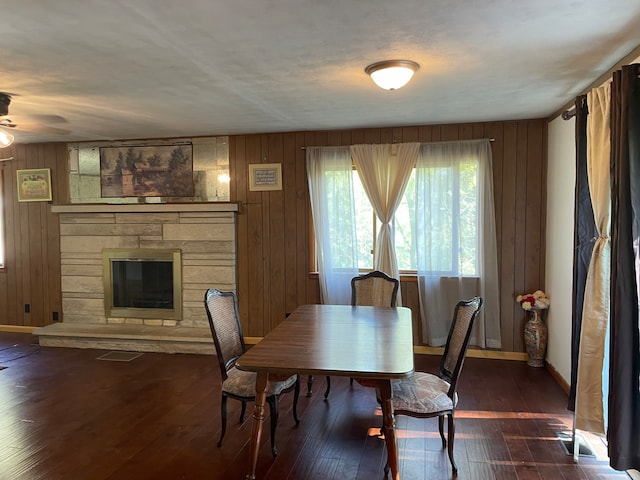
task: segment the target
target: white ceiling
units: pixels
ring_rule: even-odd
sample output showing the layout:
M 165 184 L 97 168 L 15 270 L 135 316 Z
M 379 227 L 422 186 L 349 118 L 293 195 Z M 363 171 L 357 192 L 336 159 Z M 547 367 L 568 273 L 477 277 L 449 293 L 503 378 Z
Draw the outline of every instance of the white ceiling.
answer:
M 4 3 L 0 32 L 0 91 L 14 93 L 8 116 L 19 125 L 13 132 L 18 143 L 220 135 L 245 133 L 453 123 L 549 117 L 640 45 L 640 1 L 636 0 L 278 0 L 23 0 Z M 377 88 L 363 70 L 369 63 L 397 58 L 417 61 L 421 67 L 410 84 L 401 90 L 390 92 Z M 42 132 L 61 128 L 63 135 Z

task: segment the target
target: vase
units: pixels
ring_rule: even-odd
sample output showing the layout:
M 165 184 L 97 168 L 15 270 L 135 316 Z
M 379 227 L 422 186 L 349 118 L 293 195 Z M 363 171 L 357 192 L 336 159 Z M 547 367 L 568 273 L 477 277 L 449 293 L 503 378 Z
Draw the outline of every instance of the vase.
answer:
M 528 365 L 534 367 L 544 367 L 544 362 L 546 351 L 548 330 L 546 325 L 543 320 L 541 313 L 539 309 L 532 309 L 528 311 L 529 315 L 529 319 L 526 323 L 524 329 L 524 341 L 528 355 Z

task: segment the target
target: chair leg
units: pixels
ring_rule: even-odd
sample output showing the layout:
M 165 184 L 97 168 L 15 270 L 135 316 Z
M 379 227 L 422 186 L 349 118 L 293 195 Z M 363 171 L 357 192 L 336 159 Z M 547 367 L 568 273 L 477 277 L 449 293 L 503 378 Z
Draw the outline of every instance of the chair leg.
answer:
M 326 379 L 326 385 L 327 383 L 326 389 L 324 395 L 324 399 L 327 400 L 330 392 L 331 385 L 329 376 L 327 376 Z
M 227 402 L 227 398 L 224 394 L 221 399 L 221 433 L 217 447 L 221 447 L 222 443 L 226 430 L 226 421 L 227 407 L 226 409 Z
M 307 379 L 307 392 L 306 396 L 309 397 L 312 395 L 313 376 L 314 375 L 309 375 Z
M 270 408 L 270 427 L 272 454 L 274 458 L 278 455 L 278 451 L 275 442 L 275 436 L 279 413 L 278 410 L 278 395 L 272 395 L 266 398 Z
M 440 415 L 439 417 L 438 415 L 438 423 L 439 431 L 442 442 L 442 448 L 444 448 L 447 446 L 447 442 L 446 438 L 444 434 L 444 415 Z
M 300 392 L 300 385 L 299 376 L 297 376 L 296 381 L 294 388 L 294 394 L 292 410 L 293 410 L 293 414 L 296 425 L 297 426 L 299 425 L 300 421 L 299 416 L 298 418 L 297 408 L 298 400 Z
M 244 418 L 246 411 L 246 402 L 242 401 L 241 404 L 240 423 L 242 423 L 244 422 Z
M 454 444 L 455 428 L 454 423 L 453 412 L 447 416 L 448 418 L 448 453 L 452 467 L 452 471 L 454 475 L 457 475 L 457 468 L 456 464 L 454 460 L 454 451 L 453 453 Z

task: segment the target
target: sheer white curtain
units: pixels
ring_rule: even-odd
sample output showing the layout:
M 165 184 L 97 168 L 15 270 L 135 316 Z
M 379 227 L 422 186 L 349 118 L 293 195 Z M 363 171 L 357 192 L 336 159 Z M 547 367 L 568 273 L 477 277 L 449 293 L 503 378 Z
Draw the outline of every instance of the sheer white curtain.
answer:
M 318 265 L 321 301 L 327 304 L 351 304 L 351 278 L 358 275 L 355 218 L 355 211 L 352 181 L 352 165 L 350 149 L 346 147 L 306 147 L 306 165 L 314 226 L 316 254 Z
M 501 348 L 497 251 L 493 188 L 491 147 L 488 139 L 468 141 L 430 143 L 422 144 L 416 166 L 416 203 L 415 207 L 417 267 L 422 327 L 427 344 L 434 346 L 445 345 L 455 305 L 460 300 L 479 295 L 484 299 L 484 307 L 477 316 L 471 336 L 471 343 L 480 347 Z
M 414 143 L 372 145 L 368 144 L 351 146 L 351 154 L 357 171 L 363 186 L 376 215 L 381 222 L 380 228 L 374 250 L 374 269 L 381 271 L 394 278 L 400 278 L 395 250 L 393 232 L 390 224 L 398 206 L 401 201 L 417 159 L 420 143 Z M 397 304 L 401 305 L 399 290 Z

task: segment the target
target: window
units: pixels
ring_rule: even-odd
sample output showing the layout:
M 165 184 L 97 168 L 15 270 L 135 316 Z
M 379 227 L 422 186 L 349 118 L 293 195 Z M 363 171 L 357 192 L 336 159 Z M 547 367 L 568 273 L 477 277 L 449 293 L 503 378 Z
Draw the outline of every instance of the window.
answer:
M 432 228 L 436 230 L 439 241 L 432 245 L 432 254 L 439 262 L 433 265 L 432 272 L 450 276 L 474 276 L 478 274 L 478 190 L 478 178 L 479 170 L 477 161 L 466 161 L 453 166 L 440 167 L 435 165 L 427 170 L 429 189 L 421 195 L 431 197 L 431 202 L 443 215 L 436 216 L 440 221 L 433 223 Z M 416 235 L 416 173 L 414 169 L 392 224 L 398 267 L 401 272 L 412 273 L 417 272 Z M 373 253 L 378 232 L 379 223 L 368 200 L 357 172 L 353 170 L 353 175 L 358 247 L 358 267 L 364 270 L 373 269 Z M 453 221 L 458 218 L 464 220 L 458 223 Z
M 415 168 L 401 203 L 397 210 L 392 223 L 395 240 L 395 246 L 399 271 L 416 273 L 415 237 L 412 226 L 415 214 Z M 355 201 L 356 227 L 358 251 L 358 267 L 362 270 L 373 270 L 373 254 L 380 224 L 369 201 L 356 170 L 353 170 L 353 185 Z

